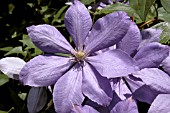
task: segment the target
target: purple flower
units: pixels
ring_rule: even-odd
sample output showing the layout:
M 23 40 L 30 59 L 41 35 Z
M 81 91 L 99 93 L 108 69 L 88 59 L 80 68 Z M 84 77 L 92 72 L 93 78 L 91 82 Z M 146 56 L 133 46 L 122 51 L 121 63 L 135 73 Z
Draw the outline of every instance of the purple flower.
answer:
M 162 67 L 165 72 L 170 75 L 170 50 L 169 52 L 169 56 L 164 60 L 163 61 L 161 64 Z
M 170 98 L 170 94 L 161 94 L 159 95 L 158 95 L 151 105 L 148 111 L 148 113 L 161 113 L 159 112 L 164 113 L 168 113 L 170 110 L 170 108 L 168 107 L 170 103 L 170 99 L 168 98 Z
M 75 105 L 73 108 L 71 113 L 100 113 L 98 111 L 91 107 L 87 105 L 83 106 L 84 107 Z
M 141 76 L 142 77 L 138 76 L 138 79 L 135 78 L 131 76 L 132 77 L 124 77 L 124 79 L 128 84 L 130 86 L 131 90 L 133 93 L 134 98 L 138 99 L 138 100 L 146 102 L 151 103 L 158 94 L 159 93 L 160 93 L 158 89 L 154 88 L 154 89 L 144 81 L 144 76 L 152 77 L 151 74 L 148 74 L 150 71 L 150 73 L 153 71 L 149 69 L 152 68 L 158 68 L 162 62 L 168 55 L 168 46 L 158 43 L 161 32 L 160 30 L 152 29 L 153 28 L 146 29 L 141 32 L 141 34 L 137 27 L 135 28 L 136 34 L 128 32 L 119 44 L 117 45 L 118 49 L 120 49 L 124 51 L 133 57 L 136 62 L 136 64 L 141 70 L 142 72 L 142 69 L 149 70 L 148 73 L 144 73 L 140 74 Z M 129 34 L 132 36 L 130 40 Z M 154 76 L 158 76 L 156 72 Z M 141 75 L 143 74 L 147 74 L 149 75 Z M 136 73 L 140 73 L 140 70 L 139 72 Z M 126 88 L 127 90 L 129 89 L 127 88 Z M 140 81 L 139 79 L 140 77 Z
M 125 76 L 135 71 L 137 67 L 136 67 L 134 62 L 132 58 L 125 53 L 120 50 L 113 50 L 105 52 L 99 55 L 94 55 L 95 52 L 102 49 L 107 48 L 113 44 L 116 44 L 124 37 L 132 23 L 130 19 L 125 12 L 118 12 L 112 13 L 101 18 L 92 26 L 92 21 L 89 13 L 85 6 L 79 1 L 75 1 L 70 7 L 67 11 L 65 15 L 65 25 L 73 40 L 75 44 L 76 48 L 74 49 L 67 41 L 64 37 L 55 27 L 48 25 L 43 25 L 31 26 L 27 28 L 28 34 L 31 39 L 32 39 L 33 43 L 43 51 L 50 54 L 39 55 L 31 60 L 25 65 L 21 71 L 20 75 L 20 79 L 23 83 L 25 85 L 33 86 L 37 87 L 42 86 L 47 86 L 55 84 L 53 92 L 53 100 L 56 112 L 63 113 L 70 112 L 74 105 L 82 106 L 81 105 L 84 99 L 84 95 L 93 101 L 103 106 L 107 106 L 111 100 L 111 96 L 110 91 L 111 89 L 109 81 L 107 78 L 111 78 Z M 70 54 L 72 55 L 69 57 L 59 56 L 59 53 Z M 52 54 L 53 53 L 58 53 L 58 55 Z
M 113 1 L 111 0 L 101 0 L 99 1 L 95 4 L 93 4 L 87 8 L 93 11 L 95 11 L 97 9 L 102 9 L 106 7 L 108 5 L 113 4 Z
M 130 98 L 128 98 L 124 100 L 117 103 L 111 111 L 110 113 L 138 113 L 138 109 L 136 103 L 132 98 L 131 96 Z
M 136 65 L 142 70 L 143 69 L 149 70 L 147 74 L 148 75 L 141 75 L 147 73 L 141 73 L 139 77 L 131 75 L 112 79 L 111 84 L 114 94 L 111 102 L 109 108 L 113 108 L 117 103 L 118 102 L 127 98 L 131 96 L 135 99 L 137 99 L 144 102 L 151 103 L 152 103 L 156 96 L 160 93 L 161 93 L 160 90 L 151 88 L 151 85 L 146 83 L 142 77 L 143 77 L 147 76 L 152 78 L 151 74 L 148 74 L 150 71 L 150 73 L 153 71 L 149 69 L 152 68 L 158 68 L 162 62 L 168 55 L 168 46 L 163 45 L 157 42 L 159 39 L 161 31 L 159 30 L 148 28 L 150 29 L 146 29 L 141 32 L 140 31 L 137 26 L 133 23 L 124 37 L 116 46 L 116 48 L 110 47 L 108 48 L 111 50 L 116 49 L 120 49 L 127 53 L 128 54 L 136 61 Z M 153 76 L 159 76 L 156 72 Z M 163 93 L 167 93 L 167 89 L 166 91 L 162 91 Z M 101 51 L 106 51 L 109 49 L 105 49 Z M 97 52 L 100 54 L 103 52 Z M 140 73 L 140 70 L 139 72 L 136 73 Z M 159 81 L 158 84 L 160 84 Z M 163 84 L 159 85 L 160 86 Z

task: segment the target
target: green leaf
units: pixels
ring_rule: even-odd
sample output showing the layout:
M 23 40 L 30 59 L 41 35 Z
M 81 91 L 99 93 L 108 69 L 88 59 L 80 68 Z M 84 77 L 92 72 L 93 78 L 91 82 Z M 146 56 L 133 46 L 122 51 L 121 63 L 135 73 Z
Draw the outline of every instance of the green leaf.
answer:
M 27 93 L 19 93 L 18 96 L 23 100 L 25 100 L 27 95 Z
M 23 100 L 15 93 L 17 92 L 14 92 L 10 87 L 9 89 L 10 91 L 10 95 L 12 99 L 15 104 L 16 108 L 18 112 L 18 113 L 22 113 L 22 112 L 24 109 L 25 104 Z
M 42 6 L 40 12 L 42 14 L 46 11 L 48 10 L 48 6 Z
M 12 54 L 21 54 L 25 57 L 27 53 L 27 52 L 22 50 L 22 46 L 17 46 L 19 47 L 16 47 L 11 50 L 4 55 L 5 56 Z
M 42 53 L 42 51 L 34 45 L 32 41 L 29 37 L 28 35 L 24 34 L 23 33 L 22 40 L 18 40 L 23 43 L 23 46 L 28 46 L 24 49 L 28 51 L 30 49 L 34 49 L 34 52 L 32 56 L 34 56 L 38 55 Z
M 0 113 L 10 113 L 14 108 L 13 106 L 10 110 L 6 111 L 1 111 L 0 109 Z
M 168 12 L 170 12 L 170 1 L 168 0 L 161 0 L 161 3 L 164 9 Z
M 93 2 L 95 2 L 95 0 L 81 0 L 81 1 L 83 4 L 88 5 L 92 3 Z
M 170 39 L 170 24 L 166 22 L 162 22 L 160 23 L 155 25 L 151 28 L 154 28 L 162 30 L 162 32 L 160 38 L 160 43 L 162 43 L 167 44 Z
M 0 51 L 9 51 L 14 48 L 12 47 L 3 47 L 5 48 L 0 48 Z
M 0 113 L 10 113 L 7 111 L 1 111 L 0 109 Z
M 64 6 L 56 13 L 58 14 L 54 15 L 54 19 L 53 19 L 52 23 L 57 22 L 61 23 L 61 19 L 58 18 L 61 16 L 61 15 L 65 10 L 68 6 Z
M 0 86 L 8 82 L 9 80 L 8 76 L 7 76 L 4 74 L 0 74 Z
M 22 40 L 18 40 L 23 43 L 23 46 L 25 46 L 25 45 L 29 47 L 30 48 L 35 48 L 35 46 L 32 42 L 32 41 L 29 37 L 28 35 L 24 34 L 23 33 Z
M 26 4 L 32 8 L 34 5 L 33 3 L 28 3 Z
M 157 16 L 157 14 L 154 6 L 152 5 L 149 11 L 148 12 L 148 13 L 146 17 L 146 21 L 147 21 L 151 20 Z
M 129 6 L 118 2 L 117 3 L 110 5 L 107 6 L 99 11 L 98 14 L 102 14 L 102 13 L 106 14 L 111 13 L 117 11 L 123 11 L 127 13 L 128 13 L 129 16 L 131 16 L 135 14 L 135 10 Z
M 158 9 L 158 18 L 168 22 L 170 22 L 170 13 L 166 12 L 163 7 L 159 8 Z
M 143 22 L 144 21 L 146 20 L 146 15 L 147 17 L 148 11 L 149 11 L 151 7 L 154 3 L 156 0 L 129 0 L 130 4 L 130 5 L 134 10 L 135 8 L 136 13 L 139 15 Z
M 12 13 L 15 7 L 14 4 L 10 3 L 9 5 L 8 3 L 9 14 L 13 14 Z
M 27 103 L 27 107 L 29 112 L 32 113 L 36 113 L 40 111 L 45 105 L 47 101 L 47 95 L 46 88 L 44 87 L 32 87 L 29 92 L 28 94 Z
M 17 36 L 17 32 L 14 32 L 12 36 L 12 38 L 18 37 Z

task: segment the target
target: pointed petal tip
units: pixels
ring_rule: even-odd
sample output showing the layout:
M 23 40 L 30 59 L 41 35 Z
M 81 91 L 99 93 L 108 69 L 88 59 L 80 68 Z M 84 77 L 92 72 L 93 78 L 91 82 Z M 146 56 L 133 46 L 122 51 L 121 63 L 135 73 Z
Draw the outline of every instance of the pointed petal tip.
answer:
M 35 25 L 30 25 L 32 26 L 26 27 L 26 29 L 28 33 L 34 29 L 35 27 Z

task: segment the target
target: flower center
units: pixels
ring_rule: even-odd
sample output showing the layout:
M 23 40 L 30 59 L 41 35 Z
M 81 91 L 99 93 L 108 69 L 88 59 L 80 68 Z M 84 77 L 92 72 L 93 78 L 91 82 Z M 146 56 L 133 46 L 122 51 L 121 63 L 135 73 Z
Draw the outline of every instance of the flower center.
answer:
M 81 51 L 77 51 L 77 53 L 75 55 L 78 60 L 83 60 L 85 55 L 85 53 Z

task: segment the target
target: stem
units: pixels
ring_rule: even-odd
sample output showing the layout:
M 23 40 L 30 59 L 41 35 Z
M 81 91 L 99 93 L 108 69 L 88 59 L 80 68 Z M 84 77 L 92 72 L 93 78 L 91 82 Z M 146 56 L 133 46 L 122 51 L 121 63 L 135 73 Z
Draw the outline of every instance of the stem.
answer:
M 154 6 L 156 13 L 156 18 L 158 18 L 158 12 L 156 7 L 154 3 L 153 7 Z
M 134 23 L 134 13 L 131 18 Z
M 95 20 L 95 15 L 93 15 L 92 21 L 93 25 Z
M 138 27 L 141 28 L 150 23 L 155 21 L 156 20 L 158 19 L 153 19 L 151 20 L 150 20 L 146 22 L 140 26 Z
M 159 19 L 155 17 L 155 18 L 150 20 L 139 26 L 139 28 L 141 28 L 148 24 L 150 24 L 152 22 L 157 21 L 164 22 L 164 20 L 160 19 Z

